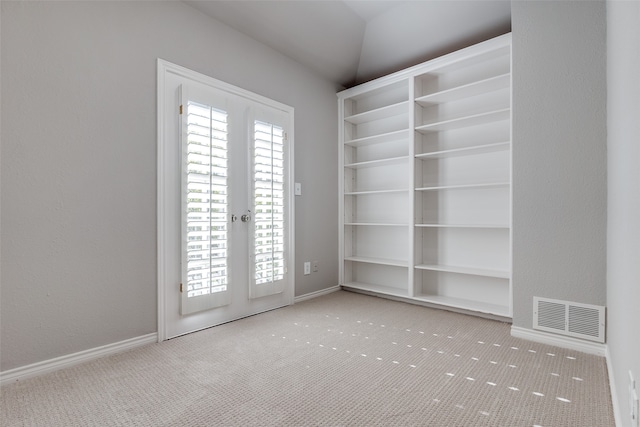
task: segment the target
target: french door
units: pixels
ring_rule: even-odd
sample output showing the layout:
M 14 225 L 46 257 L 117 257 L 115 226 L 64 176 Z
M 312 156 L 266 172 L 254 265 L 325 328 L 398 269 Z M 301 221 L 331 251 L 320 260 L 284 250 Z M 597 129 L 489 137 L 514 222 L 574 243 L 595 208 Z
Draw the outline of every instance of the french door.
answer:
M 293 263 L 291 257 L 293 247 L 293 208 L 290 195 L 292 170 L 292 130 L 293 112 L 291 108 L 163 61 L 158 62 L 159 165 L 158 271 L 159 279 L 159 340 L 166 339 L 289 304 L 293 301 Z

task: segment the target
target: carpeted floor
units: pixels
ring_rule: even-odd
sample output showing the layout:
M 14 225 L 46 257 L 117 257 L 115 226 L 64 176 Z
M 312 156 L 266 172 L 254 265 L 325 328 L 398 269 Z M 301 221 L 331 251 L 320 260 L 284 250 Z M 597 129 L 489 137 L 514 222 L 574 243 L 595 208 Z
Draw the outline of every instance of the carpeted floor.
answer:
M 512 338 L 508 324 L 341 291 L 274 311 L 16 383 L 2 388 L 0 426 L 434 426 L 615 426 L 604 358 Z

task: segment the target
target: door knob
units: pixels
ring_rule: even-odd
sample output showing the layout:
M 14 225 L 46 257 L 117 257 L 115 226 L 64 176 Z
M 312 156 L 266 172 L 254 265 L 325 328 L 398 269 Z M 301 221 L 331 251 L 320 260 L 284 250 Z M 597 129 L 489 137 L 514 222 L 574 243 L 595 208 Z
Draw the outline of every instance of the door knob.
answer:
M 237 216 L 234 214 L 232 214 L 231 217 L 231 222 L 233 222 L 237 221 Z
M 252 219 L 251 218 L 250 214 L 243 214 L 241 217 L 242 222 L 248 222 Z

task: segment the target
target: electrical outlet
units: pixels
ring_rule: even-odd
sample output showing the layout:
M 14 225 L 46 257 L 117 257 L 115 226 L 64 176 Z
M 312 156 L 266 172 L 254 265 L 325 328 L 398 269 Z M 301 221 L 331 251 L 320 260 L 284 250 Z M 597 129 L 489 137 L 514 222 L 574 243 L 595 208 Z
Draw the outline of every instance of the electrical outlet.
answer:
M 308 262 L 304 262 L 304 275 L 309 275 L 311 272 L 311 263 L 307 261 Z
M 312 271 L 314 272 L 318 272 L 319 268 L 319 264 L 318 261 L 313 261 L 312 267 Z

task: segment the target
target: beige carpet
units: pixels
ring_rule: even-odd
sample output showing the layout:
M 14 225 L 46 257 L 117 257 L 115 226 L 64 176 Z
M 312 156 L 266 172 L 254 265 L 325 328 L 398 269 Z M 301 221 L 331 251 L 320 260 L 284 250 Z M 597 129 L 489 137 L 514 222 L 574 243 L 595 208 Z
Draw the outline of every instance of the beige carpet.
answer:
M 0 426 L 408 426 L 614 426 L 613 413 L 604 358 L 511 338 L 508 324 L 346 292 L 339 292 L 165 342 L 155 344 L 14 384 L 2 388 Z

